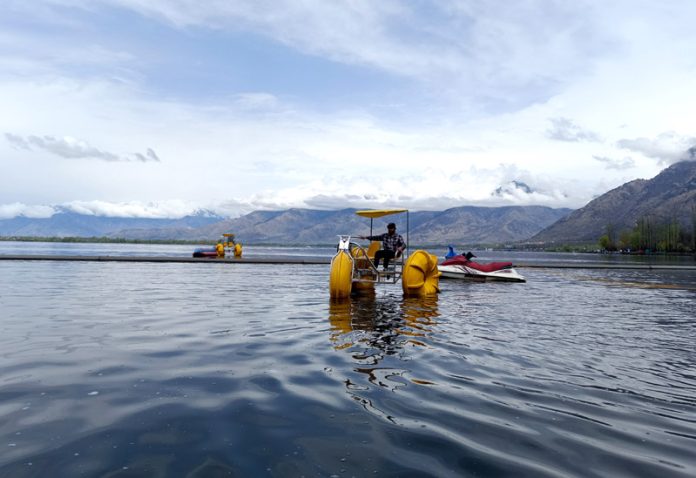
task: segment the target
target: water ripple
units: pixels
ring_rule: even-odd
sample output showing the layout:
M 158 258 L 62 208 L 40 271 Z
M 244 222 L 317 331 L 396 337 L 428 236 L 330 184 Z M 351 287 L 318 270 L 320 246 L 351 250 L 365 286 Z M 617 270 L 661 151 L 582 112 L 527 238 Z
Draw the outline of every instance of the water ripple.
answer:
M 527 284 L 489 284 L 443 281 L 439 298 L 403 299 L 398 288 L 381 289 L 374 295 L 331 304 L 326 294 L 327 270 L 322 266 L 18 262 L 0 264 L 0 450 L 0 476 L 210 476 L 218 474 L 289 476 L 365 476 L 377 473 L 398 476 L 694 476 L 696 427 L 696 320 L 693 315 L 695 279 L 687 273 L 529 270 Z

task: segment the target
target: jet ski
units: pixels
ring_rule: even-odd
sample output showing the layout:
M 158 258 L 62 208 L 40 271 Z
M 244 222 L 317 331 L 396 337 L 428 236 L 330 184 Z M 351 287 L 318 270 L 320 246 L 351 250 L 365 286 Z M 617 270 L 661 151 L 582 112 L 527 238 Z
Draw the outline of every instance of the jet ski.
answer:
M 495 281 L 526 282 L 526 279 L 515 270 L 511 262 L 495 262 L 483 264 L 470 260 L 476 256 L 469 251 L 465 254 L 451 255 L 452 248 L 451 245 L 449 251 L 444 261 L 438 266 L 438 270 L 442 273 L 442 278 L 449 278 L 473 280 L 486 281 Z
M 218 255 L 217 251 L 214 247 L 212 248 L 196 248 L 193 253 L 191 257 L 198 258 L 214 258 L 218 257 Z

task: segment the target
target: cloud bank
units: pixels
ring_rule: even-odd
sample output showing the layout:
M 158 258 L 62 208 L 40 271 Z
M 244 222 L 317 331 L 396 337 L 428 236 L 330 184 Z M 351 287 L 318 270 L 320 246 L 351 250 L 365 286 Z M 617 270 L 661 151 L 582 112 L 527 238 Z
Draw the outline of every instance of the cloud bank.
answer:
M 97 200 L 93 201 L 74 201 L 60 204 L 48 205 L 30 205 L 19 203 L 0 205 L 0 219 L 9 219 L 20 216 L 31 218 L 47 218 L 61 212 L 69 212 L 92 216 L 140 218 L 158 219 L 165 218 L 179 218 L 196 213 L 200 211 L 197 205 L 177 200 L 145 203 L 147 202 L 134 201 L 119 203 L 112 203 Z
M 27 205 L 19 203 L 13 203 L 11 204 L 0 204 L 0 219 L 10 219 L 18 216 L 22 216 L 30 218 L 44 218 L 51 217 L 55 212 L 55 208 L 50 206 L 38 205 Z

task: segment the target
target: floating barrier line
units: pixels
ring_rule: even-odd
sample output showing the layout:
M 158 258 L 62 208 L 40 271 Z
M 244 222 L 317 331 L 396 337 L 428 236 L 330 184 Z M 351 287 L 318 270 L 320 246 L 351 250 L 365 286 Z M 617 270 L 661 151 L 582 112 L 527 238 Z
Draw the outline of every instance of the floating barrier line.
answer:
M 284 256 L 276 256 L 209 258 L 201 258 L 170 256 L 104 256 L 70 255 L 0 255 L 0 260 L 29 261 L 78 261 L 101 262 L 141 262 L 172 263 L 241 264 L 285 264 L 328 265 L 331 261 L 331 257 L 319 258 Z M 547 263 L 543 262 L 535 263 L 514 263 L 514 268 L 561 269 L 617 269 L 626 270 L 696 270 L 696 264 L 644 264 L 587 262 L 583 263 L 557 262 Z
M 245 257 L 239 258 L 235 257 L 225 258 L 201 258 L 170 256 L 98 256 L 76 255 L 0 255 L 0 260 L 31 261 L 61 261 L 106 262 L 145 262 L 168 263 L 191 263 L 224 264 L 242 263 L 249 264 L 330 264 L 330 258 L 307 258 L 287 256 L 261 257 Z

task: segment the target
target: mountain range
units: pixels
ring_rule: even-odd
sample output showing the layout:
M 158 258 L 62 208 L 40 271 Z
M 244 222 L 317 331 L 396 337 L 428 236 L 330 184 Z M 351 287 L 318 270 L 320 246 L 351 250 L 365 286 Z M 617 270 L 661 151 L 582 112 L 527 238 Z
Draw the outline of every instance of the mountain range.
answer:
M 216 240 L 225 232 L 233 232 L 242 243 L 305 244 L 326 244 L 336 242 L 338 234 L 365 235 L 370 234 L 370 220 L 356 215 L 354 209 L 333 210 L 290 209 L 279 211 L 256 211 L 234 219 L 226 219 L 206 213 L 176 219 L 114 218 L 79 214 L 67 211 L 61 211 L 49 218 L 35 219 L 20 216 L 12 219 L 0 220 L 0 236 L 64 237 L 105 237 L 144 240 L 186 240 L 208 242 Z M 511 243 L 526 239 L 568 214 L 572 210 L 564 208 L 556 209 L 540 206 L 476 207 L 464 206 L 440 211 L 422 211 L 408 213 L 409 242 L 416 244 L 486 244 Z M 396 221 L 400 233 L 404 233 L 407 227 L 405 214 L 373 220 L 373 231 L 375 235 L 385 231 L 387 222 Z
M 655 224 L 676 221 L 690 229 L 696 219 L 696 161 L 682 161 L 672 165 L 652 179 L 635 179 L 598 197 L 578 210 L 537 206 L 477 207 L 465 206 L 439 211 L 418 211 L 409 213 L 409 240 L 413 245 L 455 245 L 510 244 L 524 242 L 549 245 L 596 242 L 609 226 L 618 231 L 632 229 L 640 219 L 648 218 Z M 331 210 L 291 209 L 279 211 L 256 211 L 237 218 L 224 218 L 206 210 L 178 219 L 110 217 L 80 214 L 59 208 L 57 213 L 48 218 L 30 218 L 22 216 L 0 220 L 0 236 L 67 237 L 104 237 L 147 240 L 187 240 L 205 242 L 216 241 L 224 232 L 232 232 L 244 244 L 327 244 L 335 242 L 338 234 L 367 235 L 370 231 L 370 220 L 357 216 L 354 209 Z M 385 231 L 386 223 L 394 219 L 401 234 L 406 230 L 405 216 L 374 219 L 373 230 L 375 234 Z M 522 189 L 529 188 L 525 183 L 513 182 L 511 187 Z
M 692 229 L 696 207 L 696 161 L 682 161 L 672 165 L 650 180 L 637 179 L 624 184 L 596 198 L 582 208 L 578 209 L 543 230 L 530 239 L 530 242 L 568 244 L 595 241 L 606 232 L 609 225 L 616 231 L 632 229 L 641 218 L 649 218 L 654 224 L 663 224 L 673 221 L 679 222 L 683 228 Z
M 128 238 L 126 231 L 131 230 L 141 231 L 153 229 L 167 229 L 170 233 L 169 240 L 190 230 L 220 221 L 224 218 L 209 211 L 201 210 L 191 215 L 176 219 L 164 218 L 143 218 L 102 216 L 76 213 L 64 208 L 56 207 L 56 213 L 46 218 L 32 218 L 21 215 L 13 218 L 0 220 L 0 236 L 52 237 L 119 237 Z
M 422 211 L 409 213 L 409 239 L 411 243 L 422 245 L 435 244 L 481 244 L 510 243 L 526 239 L 569 213 L 570 209 L 539 206 L 480 207 L 464 206 L 440 211 Z M 234 232 L 240 240 L 255 243 L 276 243 L 299 244 L 334 242 L 339 234 L 366 235 L 370 233 L 370 220 L 356 215 L 354 208 L 335 211 L 323 211 L 303 209 L 290 209 L 285 211 L 255 212 L 239 218 L 226 220 L 200 228 L 191 234 L 203 233 L 207 237 L 217 237 L 224 232 Z M 393 220 L 402 234 L 406 227 L 406 218 L 402 215 L 385 217 L 373 220 L 373 234 L 380 234 L 386 231 L 386 224 Z

